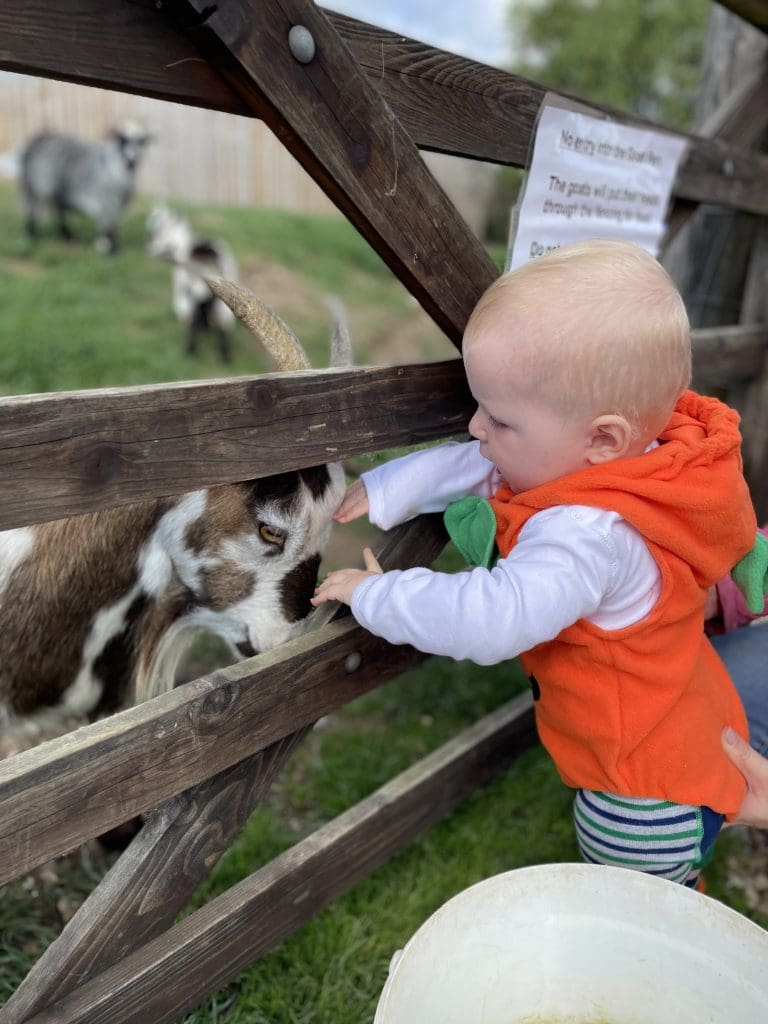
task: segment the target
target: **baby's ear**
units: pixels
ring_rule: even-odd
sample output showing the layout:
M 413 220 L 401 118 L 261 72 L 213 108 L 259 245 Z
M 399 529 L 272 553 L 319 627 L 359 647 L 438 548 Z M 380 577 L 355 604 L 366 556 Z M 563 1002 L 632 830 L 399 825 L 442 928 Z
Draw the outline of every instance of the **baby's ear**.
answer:
M 630 425 L 624 417 L 613 414 L 608 414 L 596 418 L 591 425 L 586 456 L 589 463 L 594 465 L 609 462 L 624 457 L 629 453 L 632 442 L 632 430 Z

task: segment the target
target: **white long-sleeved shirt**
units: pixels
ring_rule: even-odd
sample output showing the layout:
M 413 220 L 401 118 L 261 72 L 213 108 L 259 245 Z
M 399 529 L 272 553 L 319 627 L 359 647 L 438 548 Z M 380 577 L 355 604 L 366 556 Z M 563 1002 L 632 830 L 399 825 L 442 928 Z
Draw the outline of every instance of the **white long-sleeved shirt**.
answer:
M 367 578 L 354 591 L 351 608 L 356 620 L 371 632 L 395 644 L 408 643 L 426 652 L 490 665 L 512 657 L 558 635 L 566 627 L 583 618 L 606 630 L 620 629 L 642 619 L 654 606 L 661 588 L 660 572 L 640 533 L 616 512 L 576 505 L 561 505 L 533 514 L 523 526 L 515 548 L 492 568 L 447 574 L 420 567 Z M 502 484 L 497 468 L 480 454 L 478 441 L 467 443 L 449 443 L 396 459 L 364 474 L 371 522 L 386 530 L 421 513 L 441 511 L 455 499 L 471 494 L 490 498 Z

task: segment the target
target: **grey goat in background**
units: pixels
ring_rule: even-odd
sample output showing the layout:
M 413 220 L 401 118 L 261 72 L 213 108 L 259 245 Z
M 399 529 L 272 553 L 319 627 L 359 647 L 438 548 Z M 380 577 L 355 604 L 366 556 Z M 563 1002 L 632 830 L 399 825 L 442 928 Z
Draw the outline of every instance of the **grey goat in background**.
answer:
M 59 133 L 42 133 L 29 140 L 21 155 L 21 194 L 26 214 L 26 227 L 31 238 L 39 234 L 39 221 L 50 210 L 55 211 L 60 236 L 65 239 L 73 238 L 67 217 L 72 210 L 88 216 L 96 225 L 99 232 L 95 247 L 101 252 L 112 253 L 117 251 L 117 223 L 134 192 L 136 172 L 150 135 L 134 122 L 124 122 L 111 131 L 103 140 L 92 142 Z

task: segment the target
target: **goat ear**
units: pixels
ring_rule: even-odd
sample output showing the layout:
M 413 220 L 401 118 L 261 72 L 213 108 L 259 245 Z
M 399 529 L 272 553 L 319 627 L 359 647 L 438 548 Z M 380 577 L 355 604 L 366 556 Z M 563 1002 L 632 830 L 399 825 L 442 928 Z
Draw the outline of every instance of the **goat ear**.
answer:
M 322 464 L 315 466 L 305 467 L 297 471 L 289 471 L 285 473 L 266 477 L 247 482 L 253 498 L 258 501 L 294 499 L 299 490 L 299 481 L 303 482 L 315 500 L 321 500 L 332 483 L 332 477 L 327 465 Z
M 315 500 L 321 500 L 332 484 L 332 480 L 330 472 L 326 464 L 322 464 L 317 466 L 303 468 L 299 471 L 299 475 L 310 491 Z
M 249 490 L 249 497 L 252 503 L 261 504 L 268 501 L 274 502 L 286 506 L 292 503 L 298 491 L 299 475 L 297 471 L 289 471 L 284 473 L 272 475 L 250 481 L 245 484 Z

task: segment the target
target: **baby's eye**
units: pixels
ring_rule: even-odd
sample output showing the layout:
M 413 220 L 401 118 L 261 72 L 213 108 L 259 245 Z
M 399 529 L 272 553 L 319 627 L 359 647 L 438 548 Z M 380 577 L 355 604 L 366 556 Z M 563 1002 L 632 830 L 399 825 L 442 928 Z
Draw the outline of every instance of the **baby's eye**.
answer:
M 487 414 L 488 423 L 492 427 L 496 429 L 504 429 L 507 425 L 501 422 L 496 419 L 491 414 Z

